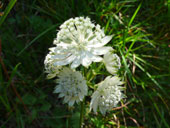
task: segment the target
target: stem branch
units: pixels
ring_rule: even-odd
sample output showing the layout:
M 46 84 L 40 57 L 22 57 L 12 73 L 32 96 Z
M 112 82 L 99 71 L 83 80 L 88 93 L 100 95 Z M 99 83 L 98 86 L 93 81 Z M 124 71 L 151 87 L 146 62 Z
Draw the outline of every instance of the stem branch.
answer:
M 85 97 L 84 99 L 81 103 L 81 108 L 80 117 L 79 128 L 82 128 L 83 121 L 84 113 L 84 107 Z

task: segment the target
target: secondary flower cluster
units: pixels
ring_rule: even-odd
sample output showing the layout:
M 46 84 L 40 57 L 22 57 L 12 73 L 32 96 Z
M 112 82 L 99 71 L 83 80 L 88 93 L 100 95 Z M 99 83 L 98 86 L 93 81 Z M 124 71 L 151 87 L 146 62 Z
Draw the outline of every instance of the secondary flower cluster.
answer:
M 45 71 L 48 75 L 47 76 L 48 80 L 57 76 L 58 77 L 56 81 L 57 85 L 53 93 L 59 93 L 59 97 L 64 97 L 64 103 L 68 103 L 70 107 L 73 106 L 75 102 L 83 101 L 84 97 L 88 94 L 88 88 L 87 83 L 81 72 L 77 71 L 77 67 L 82 66 L 89 68 L 92 62 L 100 62 L 104 63 L 107 71 L 114 76 L 108 76 L 105 80 L 98 84 L 97 90 L 93 93 L 90 108 L 97 112 L 97 107 L 103 115 L 114 107 L 116 107 L 120 100 L 125 97 L 122 92 L 122 87 L 120 87 L 123 83 L 116 75 L 121 66 L 120 59 L 114 52 L 113 47 L 105 46 L 112 38 L 112 36 L 105 36 L 103 28 L 102 30 L 99 24 L 95 25 L 87 16 L 86 18 L 82 17 L 75 17 L 77 18 L 72 18 L 66 21 L 60 26 L 60 30 L 57 34 L 57 36 L 53 43 L 55 46 L 49 49 L 51 51 L 47 55 L 44 62 L 45 66 Z
M 119 77 L 115 76 L 114 77 L 108 76 L 105 80 L 99 83 L 98 86 L 97 90 L 93 93 L 91 102 L 90 107 L 91 110 L 93 107 L 94 112 L 98 112 L 97 111 L 98 106 L 100 111 L 104 116 L 106 112 L 106 111 L 110 110 L 114 107 L 116 107 L 119 102 L 122 98 L 125 98 L 125 95 L 122 93 L 120 92 L 124 89 L 118 85 L 122 85 L 123 83 L 120 79 Z
M 84 96 L 87 95 L 87 90 L 88 90 L 87 88 L 86 81 L 83 77 L 80 72 L 71 70 L 70 68 L 65 67 L 58 75 L 59 78 L 57 80 L 58 85 L 56 87 L 54 91 L 54 93 L 60 93 L 59 96 L 60 97 L 64 97 L 64 103 L 68 103 L 70 107 L 71 106 L 75 103 L 75 100 L 78 104 L 79 101 L 83 101 Z

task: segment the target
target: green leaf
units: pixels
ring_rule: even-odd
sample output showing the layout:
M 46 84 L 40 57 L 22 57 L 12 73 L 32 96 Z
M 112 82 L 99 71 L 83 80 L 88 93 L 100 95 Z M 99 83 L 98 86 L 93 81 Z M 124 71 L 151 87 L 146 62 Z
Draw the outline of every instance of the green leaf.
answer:
M 46 103 L 42 105 L 39 109 L 40 111 L 44 111 L 45 112 L 50 110 L 51 106 L 51 103 L 50 105 L 47 101 Z
M 34 105 L 36 103 L 37 99 L 36 97 L 30 94 L 27 94 L 22 97 L 24 104 L 29 105 Z

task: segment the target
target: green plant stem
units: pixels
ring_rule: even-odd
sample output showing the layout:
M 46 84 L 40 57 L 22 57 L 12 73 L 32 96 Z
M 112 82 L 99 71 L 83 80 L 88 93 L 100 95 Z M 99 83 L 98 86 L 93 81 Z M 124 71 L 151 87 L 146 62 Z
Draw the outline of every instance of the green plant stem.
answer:
M 84 113 L 84 109 L 85 97 L 84 99 L 81 103 L 81 108 L 80 117 L 79 128 L 83 127 L 82 126 L 83 120 L 84 115 L 83 117 Z

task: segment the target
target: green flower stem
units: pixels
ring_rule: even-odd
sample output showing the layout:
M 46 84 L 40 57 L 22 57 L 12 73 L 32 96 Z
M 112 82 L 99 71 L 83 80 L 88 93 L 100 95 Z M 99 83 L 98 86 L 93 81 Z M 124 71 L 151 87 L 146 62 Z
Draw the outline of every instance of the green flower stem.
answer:
M 80 117 L 79 128 L 83 127 L 82 126 L 83 120 L 84 115 L 83 117 L 84 113 L 84 109 L 85 97 L 84 99 L 81 103 L 81 108 Z

